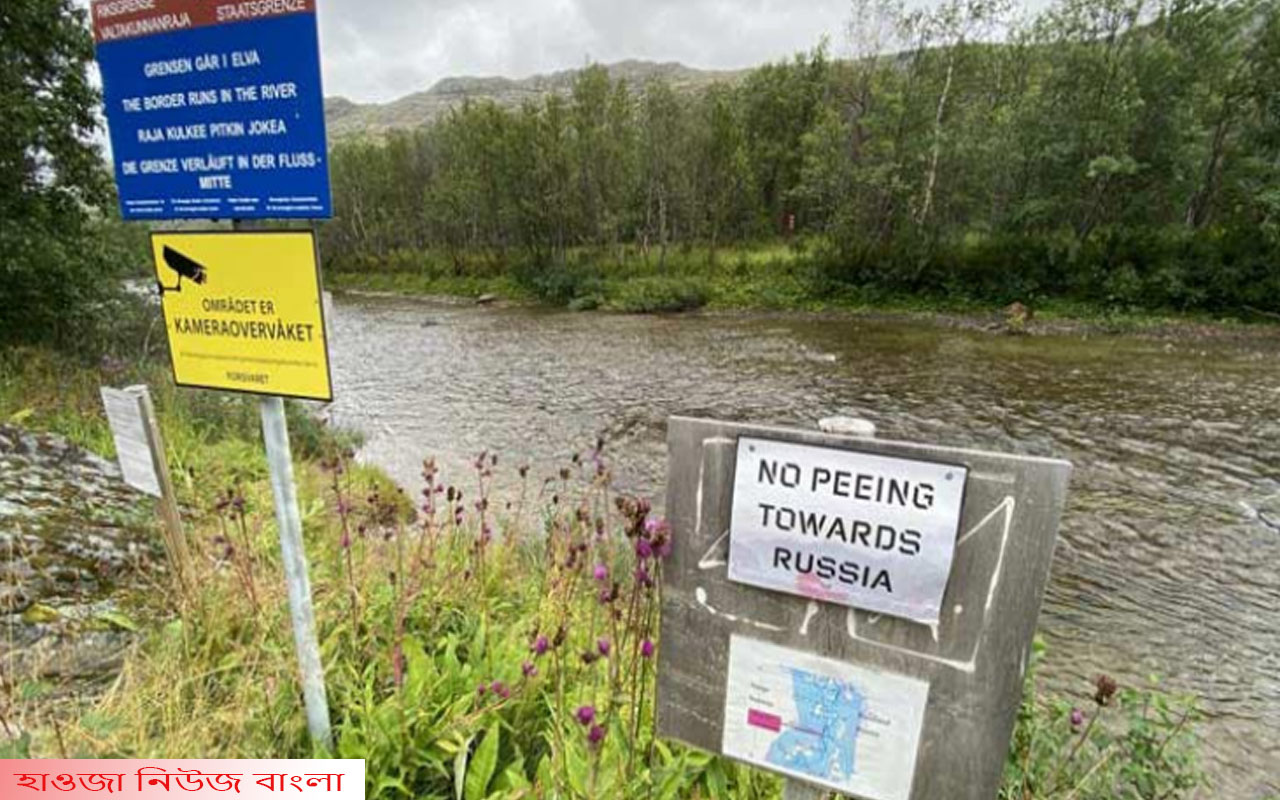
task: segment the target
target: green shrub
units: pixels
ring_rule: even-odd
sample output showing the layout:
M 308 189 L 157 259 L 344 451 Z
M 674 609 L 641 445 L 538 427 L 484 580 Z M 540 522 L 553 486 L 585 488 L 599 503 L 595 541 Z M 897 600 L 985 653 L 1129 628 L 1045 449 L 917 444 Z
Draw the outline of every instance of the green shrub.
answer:
M 516 281 L 536 298 L 547 303 L 560 306 L 567 306 L 577 298 L 599 296 L 603 293 L 603 278 L 597 269 L 573 262 L 559 263 L 526 262 L 518 266 L 515 271 Z
M 696 310 L 705 306 L 709 298 L 709 292 L 705 282 L 696 279 L 654 276 L 629 280 L 617 286 L 612 293 L 611 306 L 619 310 L 631 313 L 672 313 Z
M 816 256 L 825 280 L 836 285 L 881 289 L 893 293 L 946 300 L 976 301 L 1001 305 L 1017 300 L 1028 302 L 1049 299 L 1075 300 L 1104 308 L 1193 311 L 1236 312 L 1246 307 L 1272 312 L 1280 310 L 1280 250 L 1265 237 L 1239 228 L 1190 230 L 1184 226 L 1166 227 L 1107 225 L 1094 229 L 1082 240 L 1072 231 L 970 233 L 962 237 L 930 240 L 910 231 L 881 244 L 867 241 L 859 235 L 822 246 Z
M 1112 679 L 1100 675 L 1087 696 L 1074 704 L 1063 697 L 1043 697 L 1038 694 L 1032 667 L 1007 763 L 1001 800 L 1043 800 L 1068 796 L 1076 800 L 1113 800 L 1117 798 L 1191 798 L 1207 784 L 1198 763 L 1198 741 L 1194 729 L 1200 715 L 1193 700 L 1161 693 L 1154 681 L 1145 688 L 1120 688 Z M 1043 657 L 1044 645 L 1037 640 L 1034 662 Z

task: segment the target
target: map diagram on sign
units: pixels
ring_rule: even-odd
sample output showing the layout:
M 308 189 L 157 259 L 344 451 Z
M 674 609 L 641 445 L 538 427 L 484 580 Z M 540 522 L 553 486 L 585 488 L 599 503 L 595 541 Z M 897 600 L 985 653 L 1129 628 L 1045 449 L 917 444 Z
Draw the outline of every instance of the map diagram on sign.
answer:
M 723 747 L 723 754 L 789 776 L 872 800 L 908 800 L 929 686 L 925 682 L 868 669 L 734 635 L 731 639 Z
M 771 764 L 781 768 L 801 772 L 814 777 L 833 779 L 855 775 L 857 737 L 866 700 L 855 685 L 800 669 L 792 669 L 793 699 L 798 711 L 798 726 L 783 731 L 769 748 L 765 759 Z M 749 710 L 749 721 L 764 722 L 771 728 L 779 719 L 751 720 Z

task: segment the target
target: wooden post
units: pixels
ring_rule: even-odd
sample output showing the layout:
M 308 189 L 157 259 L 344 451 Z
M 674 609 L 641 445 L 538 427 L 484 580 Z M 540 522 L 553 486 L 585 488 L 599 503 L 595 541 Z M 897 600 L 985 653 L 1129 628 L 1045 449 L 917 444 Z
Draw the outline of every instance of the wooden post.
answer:
M 145 441 L 154 475 L 154 483 L 143 489 L 158 497 L 162 536 L 177 591 L 182 602 L 189 601 L 193 587 L 192 561 L 168 463 L 166 449 L 153 403 L 147 385 L 138 385 L 125 388 L 123 392 L 136 404 L 137 419 L 141 421 L 141 433 Z M 117 450 L 121 447 L 121 431 L 115 431 L 117 438 Z M 108 393 L 104 388 L 104 400 Z
M 824 800 L 829 796 L 826 791 L 798 781 L 788 779 L 784 781 L 783 796 L 783 800 Z

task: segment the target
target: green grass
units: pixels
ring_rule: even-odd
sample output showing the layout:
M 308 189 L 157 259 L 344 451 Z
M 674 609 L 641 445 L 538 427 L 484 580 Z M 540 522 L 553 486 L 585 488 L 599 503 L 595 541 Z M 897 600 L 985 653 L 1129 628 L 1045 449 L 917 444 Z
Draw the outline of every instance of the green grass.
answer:
M 249 396 L 176 388 L 168 364 L 151 361 L 128 363 L 111 360 L 94 364 L 79 358 L 40 348 L 0 349 L 0 424 L 9 423 L 62 435 L 72 442 L 106 458 L 115 458 L 114 444 L 99 393 L 100 387 L 145 384 L 151 391 L 175 484 L 184 503 L 205 504 L 214 494 L 241 482 L 263 480 L 267 470 L 260 443 L 260 420 L 257 402 Z M 301 458 L 313 458 L 352 446 L 357 441 L 351 435 L 328 430 L 297 403 L 288 404 L 293 450 Z

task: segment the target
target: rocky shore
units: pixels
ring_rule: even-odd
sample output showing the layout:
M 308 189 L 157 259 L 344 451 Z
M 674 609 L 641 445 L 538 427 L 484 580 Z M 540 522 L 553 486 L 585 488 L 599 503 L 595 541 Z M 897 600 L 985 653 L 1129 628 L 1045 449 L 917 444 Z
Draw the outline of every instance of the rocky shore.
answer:
M 117 466 L 56 436 L 28 433 L 13 427 L 0 426 L 0 628 L 0 679 L 10 687 L 38 686 L 41 695 L 79 695 L 110 679 L 119 668 L 124 653 L 135 639 L 135 625 L 128 612 L 130 594 L 164 585 L 162 558 L 154 543 L 152 501 L 123 484 Z

